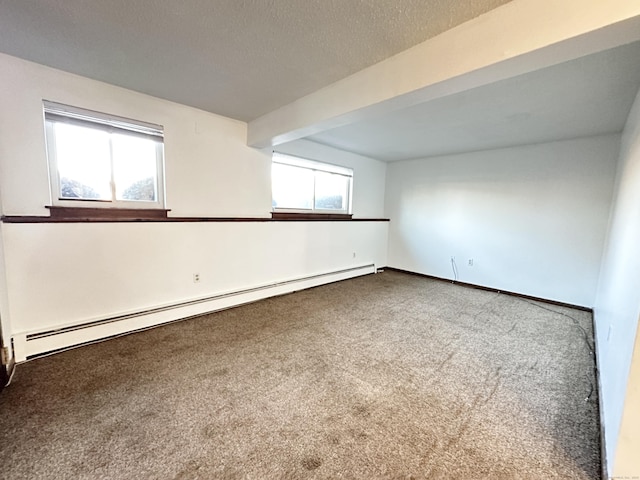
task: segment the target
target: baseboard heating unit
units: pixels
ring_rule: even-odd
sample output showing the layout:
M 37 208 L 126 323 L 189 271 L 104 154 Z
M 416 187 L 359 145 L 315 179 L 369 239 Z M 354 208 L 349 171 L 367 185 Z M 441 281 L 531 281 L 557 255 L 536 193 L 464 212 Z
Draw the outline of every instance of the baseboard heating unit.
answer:
M 13 335 L 14 352 L 16 361 L 20 362 L 62 350 L 146 329 L 171 322 L 221 310 L 267 298 L 359 276 L 376 273 L 376 268 L 374 264 L 360 266 L 289 279 L 246 288 L 144 309 L 133 312 L 123 313 L 105 318 L 92 319 L 85 322 L 59 326 L 53 329 L 17 333 Z

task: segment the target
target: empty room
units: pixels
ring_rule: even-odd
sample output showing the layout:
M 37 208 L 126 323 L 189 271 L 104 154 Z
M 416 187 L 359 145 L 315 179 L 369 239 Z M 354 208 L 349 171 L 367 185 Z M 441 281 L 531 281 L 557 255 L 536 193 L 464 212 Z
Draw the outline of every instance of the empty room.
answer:
M 7 0 L 0 7 L 0 478 L 208 478 L 640 479 L 640 255 L 640 3 L 628 0 L 503 0 L 187 1 Z

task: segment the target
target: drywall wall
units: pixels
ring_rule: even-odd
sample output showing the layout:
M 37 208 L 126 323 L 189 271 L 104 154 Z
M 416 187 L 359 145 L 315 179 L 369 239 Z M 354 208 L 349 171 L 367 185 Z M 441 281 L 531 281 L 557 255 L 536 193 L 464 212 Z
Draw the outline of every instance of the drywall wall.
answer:
M 622 136 L 613 203 L 609 225 L 609 232 L 602 260 L 601 272 L 594 309 L 602 398 L 602 416 L 609 469 L 614 469 L 621 458 L 614 460 L 618 442 L 633 442 L 637 462 L 637 453 L 640 449 L 640 429 L 633 432 L 626 431 L 626 435 L 633 434 L 623 440 L 620 424 L 624 408 L 638 408 L 625 402 L 625 395 L 640 385 L 640 379 L 629 376 L 640 311 L 640 257 L 637 252 L 640 241 L 640 91 L 630 113 Z M 640 467 L 633 475 L 640 476 Z
M 353 200 L 352 205 L 355 217 L 364 217 L 373 218 L 380 217 L 384 211 L 384 197 L 386 174 L 386 163 L 353 153 L 337 149 L 308 140 L 303 139 L 277 146 L 274 150 L 278 152 L 352 168 L 354 172 L 353 185 Z
M 5 346 L 10 346 L 11 342 L 11 331 L 10 318 L 8 310 L 8 300 L 5 269 L 3 234 L 3 225 L 0 221 L 0 333 Z M 0 193 L 0 215 L 2 211 L 2 196 Z M 9 347 L 9 355 L 13 357 L 13 350 Z
M 175 222 L 171 223 L 1 224 L 7 289 L 6 309 L 13 337 L 114 316 L 223 293 L 369 264 L 386 265 L 387 222 L 261 222 L 247 223 Z M 46 216 L 50 198 L 42 106 L 43 99 L 158 124 L 164 125 L 166 202 L 172 217 L 271 217 L 271 152 L 246 147 L 247 124 L 0 54 L 0 104 L 0 188 L 3 215 Z M 359 158 L 354 167 L 358 190 L 354 192 L 354 216 L 383 216 L 384 165 L 372 160 L 371 167 Z M 339 154 L 328 148 L 313 153 L 318 160 L 331 161 Z M 200 283 L 193 282 L 193 273 L 200 273 Z
M 189 301 L 289 280 L 372 264 L 383 265 L 386 254 L 387 222 L 272 222 L 218 223 L 214 222 L 170 223 L 148 223 L 4 224 L 10 311 L 14 336 L 32 334 Z M 195 272 L 200 276 L 197 284 L 193 278 Z
M 640 410 L 638 406 L 640 402 L 640 359 L 640 331 L 636 329 L 635 346 L 629 372 L 626 394 L 615 455 L 613 465 L 613 476 L 618 479 L 631 478 L 640 478 L 640 459 L 637 454 L 640 449 Z
M 589 307 L 593 305 L 614 179 L 619 140 L 618 134 L 574 140 L 391 163 L 387 168 L 386 213 L 390 218 L 388 266 L 450 279 L 454 278 L 451 257 L 455 258 L 459 281 Z
M 3 224 L 0 222 L 0 332 L 5 346 L 10 346 L 12 332 L 10 320 L 8 298 L 7 290 L 5 262 L 3 236 Z M 12 358 L 13 352 L 10 347 L 9 353 Z
M 3 107 L 0 118 L 0 188 L 4 215 L 49 215 L 44 206 L 51 204 L 45 146 L 42 101 L 46 99 L 83 108 L 163 125 L 165 133 L 165 176 L 167 205 L 173 216 L 268 216 L 270 206 L 270 157 L 262 152 L 246 147 L 246 124 L 201 111 L 53 69 L 5 55 L 0 55 L 0 97 Z
M 51 205 L 44 137 L 42 100 L 46 99 L 84 108 L 163 125 L 165 133 L 165 176 L 167 204 L 171 216 L 207 216 L 268 217 L 271 209 L 271 187 L 270 182 L 271 150 L 257 150 L 246 146 L 247 124 L 82 77 L 0 54 L 0 96 L 3 106 L 0 118 L 0 188 L 4 215 L 49 215 L 45 205 Z M 309 142 L 303 141 L 291 148 L 291 152 L 355 168 L 353 211 L 355 217 L 380 217 L 383 213 L 384 163 Z

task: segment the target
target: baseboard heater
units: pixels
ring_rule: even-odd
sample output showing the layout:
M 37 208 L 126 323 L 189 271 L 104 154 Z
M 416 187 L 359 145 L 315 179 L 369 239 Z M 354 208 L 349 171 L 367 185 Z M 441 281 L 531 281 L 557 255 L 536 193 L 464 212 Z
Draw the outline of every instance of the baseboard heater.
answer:
M 138 311 L 37 332 L 19 333 L 13 336 L 14 342 L 15 358 L 19 362 L 89 343 L 150 328 L 171 322 L 226 309 L 266 298 L 372 273 L 377 273 L 374 263 L 355 267 L 290 279 L 179 302 Z

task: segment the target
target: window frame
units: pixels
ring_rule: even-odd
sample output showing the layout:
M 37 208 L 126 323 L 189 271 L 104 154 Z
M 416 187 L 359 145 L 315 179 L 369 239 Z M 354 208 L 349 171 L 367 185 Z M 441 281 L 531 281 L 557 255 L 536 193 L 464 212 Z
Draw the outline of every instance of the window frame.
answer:
M 164 139 L 164 128 L 159 125 L 80 108 L 46 100 L 43 100 L 43 115 L 45 131 L 46 150 L 49 178 L 51 204 L 56 207 L 106 209 L 151 210 L 165 210 Z M 153 140 L 155 144 L 156 190 L 156 200 L 117 200 L 116 195 L 116 185 L 114 179 L 114 158 L 110 147 L 110 185 L 111 199 L 63 198 L 61 190 L 62 186 L 58 166 L 56 143 L 56 137 L 54 130 L 54 123 L 67 123 L 107 132 L 111 143 L 111 134 L 121 134 L 147 138 Z
M 272 157 L 272 172 L 274 164 L 288 165 L 293 167 L 302 168 L 312 171 L 314 175 L 312 202 L 312 206 L 310 209 L 298 208 L 292 208 L 272 206 L 272 214 L 299 214 L 313 216 L 336 216 L 334 217 L 346 216 L 351 217 L 352 213 L 353 181 L 353 169 L 337 165 L 304 158 L 274 151 Z M 346 196 L 346 209 L 321 209 L 315 208 L 316 196 L 316 172 L 335 174 L 348 178 L 348 186 Z M 273 202 L 273 176 L 271 182 L 272 204 Z

